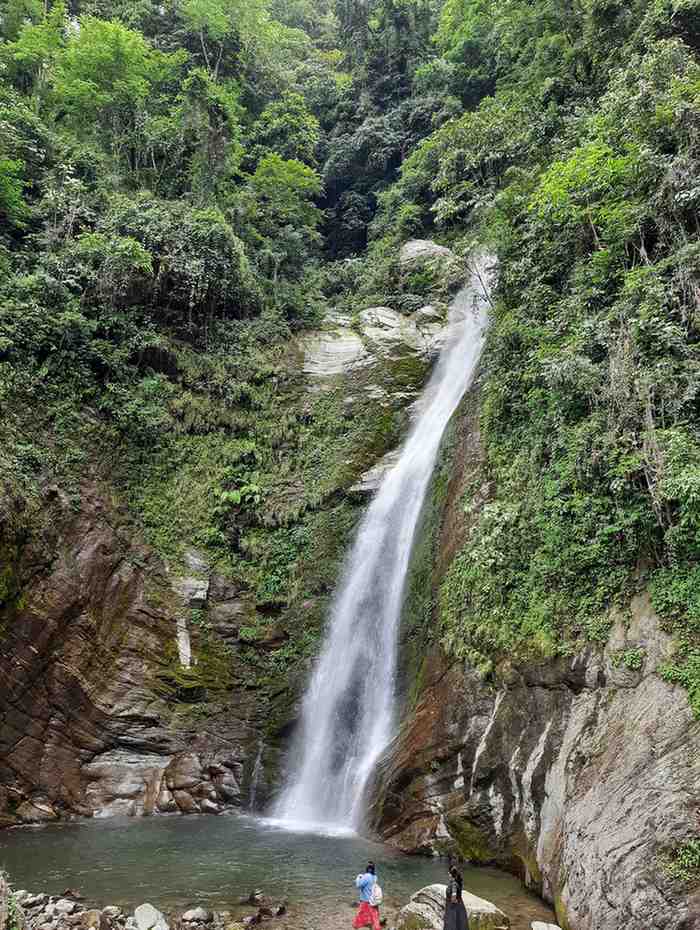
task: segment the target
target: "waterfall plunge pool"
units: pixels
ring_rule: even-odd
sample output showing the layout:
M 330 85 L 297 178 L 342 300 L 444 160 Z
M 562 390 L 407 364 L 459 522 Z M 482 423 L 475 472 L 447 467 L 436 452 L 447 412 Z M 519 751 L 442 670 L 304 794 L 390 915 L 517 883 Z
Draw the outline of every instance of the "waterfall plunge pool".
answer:
M 426 884 L 445 881 L 447 861 L 409 856 L 357 836 L 335 836 L 293 832 L 253 817 L 233 814 L 217 816 L 165 816 L 150 818 L 114 818 L 0 831 L 0 867 L 6 870 L 14 887 L 60 895 L 68 888 L 79 890 L 89 902 L 133 907 L 147 901 L 166 911 L 198 904 L 215 909 L 230 909 L 237 913 L 252 913 L 252 909 L 231 907 L 257 887 L 276 900 L 290 901 L 289 921 L 272 921 L 268 926 L 273 930 L 289 927 L 325 930 L 350 930 L 355 876 L 370 857 L 376 861 L 386 900 L 383 909 L 391 927 L 393 915 L 415 891 Z M 531 920 L 552 921 L 551 912 L 513 877 L 497 870 L 465 867 L 465 889 L 496 903 L 510 916 L 512 930 L 529 930 Z

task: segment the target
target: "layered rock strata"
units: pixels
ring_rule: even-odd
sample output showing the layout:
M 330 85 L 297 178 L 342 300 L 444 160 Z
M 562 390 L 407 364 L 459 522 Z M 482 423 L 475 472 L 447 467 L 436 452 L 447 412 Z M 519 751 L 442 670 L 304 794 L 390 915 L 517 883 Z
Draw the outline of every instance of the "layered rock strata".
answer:
M 374 789 L 373 826 L 383 840 L 409 853 L 456 853 L 476 863 L 496 863 L 519 874 L 527 885 L 553 904 L 563 930 L 688 930 L 700 926 L 700 895 L 672 878 L 667 865 L 672 851 L 696 836 L 700 819 L 700 722 L 693 717 L 685 690 L 663 680 L 659 671 L 674 649 L 645 593 L 637 596 L 626 614 L 615 617 L 607 643 L 582 647 L 572 656 L 514 664 L 504 656 L 487 682 L 469 664 L 448 659 L 436 646 L 423 661 L 406 653 L 403 666 L 410 669 L 402 726 L 379 766 Z M 470 521 L 490 492 L 487 485 L 473 479 L 479 472 L 477 404 L 467 402 L 455 427 L 449 467 L 450 482 L 441 497 L 442 512 L 426 576 L 436 585 L 468 532 Z M 408 620 L 417 612 L 410 605 L 418 595 L 409 591 Z
M 0 675 L 0 820 L 6 824 L 47 822 L 68 815 L 136 814 L 172 811 L 213 813 L 244 800 L 242 788 L 244 764 L 258 738 L 254 699 L 243 687 L 234 695 L 234 705 L 203 729 L 196 729 L 168 698 L 176 687 L 170 676 L 189 661 L 190 635 L 187 618 L 193 606 L 208 601 L 224 634 L 236 628 L 235 600 L 223 580 L 206 575 L 202 564 L 198 574 L 171 573 L 139 539 L 125 513 L 114 506 L 105 491 L 94 485 L 84 488 L 77 514 L 70 500 L 54 493 L 48 504 L 52 518 L 43 535 L 21 545 L 14 568 L 19 596 L 5 617 Z

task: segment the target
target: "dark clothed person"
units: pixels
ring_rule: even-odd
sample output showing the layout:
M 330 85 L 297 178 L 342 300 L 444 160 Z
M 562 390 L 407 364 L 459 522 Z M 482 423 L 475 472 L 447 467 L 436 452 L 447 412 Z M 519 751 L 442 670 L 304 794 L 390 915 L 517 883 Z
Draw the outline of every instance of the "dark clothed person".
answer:
M 469 922 L 467 912 L 462 898 L 463 884 L 462 876 L 454 866 L 450 871 L 450 880 L 447 886 L 443 930 L 469 930 Z

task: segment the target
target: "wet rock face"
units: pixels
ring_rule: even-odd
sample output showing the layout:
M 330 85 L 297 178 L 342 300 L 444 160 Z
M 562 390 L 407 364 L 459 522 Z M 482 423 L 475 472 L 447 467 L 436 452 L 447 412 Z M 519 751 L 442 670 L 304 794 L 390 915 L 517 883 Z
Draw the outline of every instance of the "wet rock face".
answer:
M 688 930 L 692 903 L 663 871 L 666 851 L 697 833 L 700 774 L 700 724 L 692 717 L 685 692 L 662 681 L 654 672 L 671 647 L 645 597 L 640 597 L 632 604 L 632 623 L 617 622 L 605 650 L 588 649 L 573 657 L 517 669 L 504 664 L 498 670 L 494 687 L 486 687 L 471 669 L 447 665 L 437 654 L 430 664 L 427 687 L 382 764 L 376 790 L 375 825 L 385 840 L 409 852 L 452 848 L 476 862 L 496 862 L 519 871 L 527 884 L 555 906 L 561 925 L 572 930 Z M 618 664 L 620 649 L 645 650 L 644 668 L 632 673 Z
M 207 576 L 208 567 L 191 554 L 185 577 L 164 567 L 147 547 L 139 543 L 132 526 L 97 487 L 85 488 L 78 514 L 68 502 L 56 508 L 55 519 L 43 538 L 26 543 L 16 567 L 23 596 L 6 620 L 0 664 L 0 825 L 47 822 L 69 815 L 145 814 L 170 811 L 219 813 L 225 806 L 242 804 L 243 768 L 252 745 L 254 755 L 259 742 L 254 694 L 234 693 L 238 715 L 226 713 L 204 734 L 177 723 L 157 686 L 168 653 L 176 663 L 189 650 L 188 609 L 205 601 L 222 610 L 219 621 L 235 637 L 234 593 L 219 579 Z

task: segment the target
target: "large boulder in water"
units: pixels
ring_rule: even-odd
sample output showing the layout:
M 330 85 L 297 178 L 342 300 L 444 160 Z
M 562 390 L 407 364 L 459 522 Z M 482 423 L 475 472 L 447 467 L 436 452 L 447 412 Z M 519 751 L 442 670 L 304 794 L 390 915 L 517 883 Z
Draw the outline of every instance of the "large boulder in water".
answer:
M 434 884 L 422 888 L 411 897 L 410 901 L 400 912 L 397 919 L 396 930 L 442 930 L 445 910 L 446 885 Z M 468 916 L 470 930 L 496 930 L 510 927 L 510 920 L 495 904 L 464 891 L 463 899 Z

